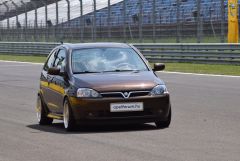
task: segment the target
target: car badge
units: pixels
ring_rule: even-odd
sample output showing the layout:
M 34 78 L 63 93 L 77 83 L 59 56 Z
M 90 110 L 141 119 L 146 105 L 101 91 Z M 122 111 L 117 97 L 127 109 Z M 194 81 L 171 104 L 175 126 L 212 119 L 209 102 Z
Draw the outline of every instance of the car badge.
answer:
M 129 93 L 128 92 L 124 92 L 124 96 L 127 97 L 128 97 Z

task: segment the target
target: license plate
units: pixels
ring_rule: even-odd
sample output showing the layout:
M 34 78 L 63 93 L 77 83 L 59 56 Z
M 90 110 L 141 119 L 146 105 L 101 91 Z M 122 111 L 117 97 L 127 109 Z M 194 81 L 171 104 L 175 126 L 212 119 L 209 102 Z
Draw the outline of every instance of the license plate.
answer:
M 143 105 L 143 103 L 141 102 L 136 102 L 134 103 L 114 103 L 110 104 L 110 112 L 125 112 L 138 111 L 142 111 L 144 110 Z

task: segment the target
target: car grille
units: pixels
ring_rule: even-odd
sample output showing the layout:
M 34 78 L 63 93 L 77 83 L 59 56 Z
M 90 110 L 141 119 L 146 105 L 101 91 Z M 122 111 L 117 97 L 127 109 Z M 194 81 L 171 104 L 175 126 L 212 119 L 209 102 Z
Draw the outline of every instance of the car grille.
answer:
M 150 91 L 132 91 L 128 92 L 127 91 L 123 92 L 111 92 L 101 93 L 102 97 L 105 98 L 127 98 L 136 97 L 140 97 L 149 95 Z

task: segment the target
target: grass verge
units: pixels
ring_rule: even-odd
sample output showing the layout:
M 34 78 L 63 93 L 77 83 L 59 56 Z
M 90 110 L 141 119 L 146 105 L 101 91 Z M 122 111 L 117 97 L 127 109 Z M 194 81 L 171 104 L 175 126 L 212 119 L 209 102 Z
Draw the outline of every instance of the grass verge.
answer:
M 39 55 L 38 56 L 28 55 L 14 55 L 4 54 L 0 54 L 0 60 L 16 61 L 27 62 L 42 63 L 46 60 L 47 56 L 43 56 Z
M 202 64 L 182 63 L 165 63 L 166 65 L 166 69 L 165 71 L 179 72 L 194 73 L 209 74 L 228 75 L 233 75 L 240 76 L 240 66 L 234 65 L 218 65 Z M 46 58 L 46 56 L 42 56 L 16 55 L 12 55 L 0 54 L 0 60 L 19 61 L 26 62 L 30 62 L 41 63 L 45 62 Z
M 179 72 L 193 73 L 208 74 L 226 75 L 229 75 L 240 76 L 240 66 L 234 65 L 219 65 L 213 64 L 215 65 L 209 64 L 201 64 L 183 63 L 166 63 L 166 71 Z

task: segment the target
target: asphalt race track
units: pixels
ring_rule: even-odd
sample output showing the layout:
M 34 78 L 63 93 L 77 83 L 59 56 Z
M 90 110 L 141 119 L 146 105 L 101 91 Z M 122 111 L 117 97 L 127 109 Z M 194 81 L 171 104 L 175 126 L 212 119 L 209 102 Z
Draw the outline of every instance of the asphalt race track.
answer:
M 41 126 L 37 125 L 35 110 L 36 95 L 39 84 L 39 78 L 41 69 L 41 65 L 34 65 L 30 64 L 2 62 L 0 60 L 0 161 L 108 161 L 215 161 L 240 161 L 240 77 L 220 77 L 210 76 L 188 75 L 168 73 L 159 73 L 160 77 L 165 81 L 171 94 L 173 113 L 173 119 L 170 128 L 158 130 L 155 129 L 154 124 L 138 125 L 88 127 L 80 128 L 76 132 L 70 133 L 66 133 L 61 122 L 57 121 L 51 126 Z

